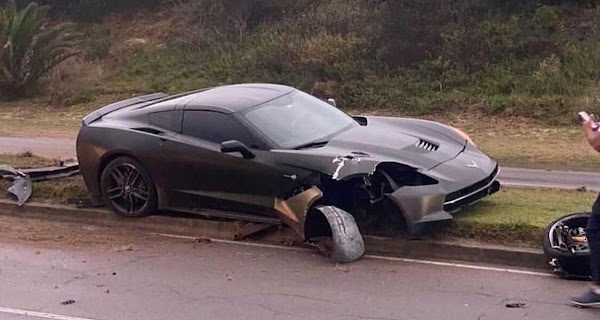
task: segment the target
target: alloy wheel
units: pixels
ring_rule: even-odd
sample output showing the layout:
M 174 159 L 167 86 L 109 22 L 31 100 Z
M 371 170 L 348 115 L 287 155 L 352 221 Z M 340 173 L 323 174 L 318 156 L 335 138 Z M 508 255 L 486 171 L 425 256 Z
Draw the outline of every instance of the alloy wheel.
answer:
M 109 179 L 105 193 L 107 200 L 111 202 L 113 206 L 122 212 L 133 215 L 143 210 L 147 205 L 150 197 L 147 184 L 138 168 L 132 164 L 124 163 L 113 167 L 110 173 Z

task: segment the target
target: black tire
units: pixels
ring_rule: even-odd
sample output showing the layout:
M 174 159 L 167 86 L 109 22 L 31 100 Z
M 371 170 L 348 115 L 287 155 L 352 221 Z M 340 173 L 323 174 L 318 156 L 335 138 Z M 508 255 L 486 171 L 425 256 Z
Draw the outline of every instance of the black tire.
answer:
M 307 230 L 307 241 L 314 244 L 334 262 L 346 263 L 355 261 L 361 258 L 365 253 L 364 241 L 354 218 L 351 214 L 341 209 L 334 206 L 315 206 L 312 214 L 319 218 L 319 222 L 311 225 L 311 230 Z
M 577 226 L 585 227 L 590 216 L 590 213 L 572 213 L 559 218 L 550 223 L 544 231 L 542 245 L 543 243 L 543 251 L 549 262 L 553 267 L 556 274 L 562 277 L 570 279 L 590 279 L 591 275 L 590 266 L 590 256 L 589 251 L 577 252 L 573 253 L 567 250 L 564 250 L 553 248 L 550 240 L 552 227 L 561 222 L 576 221 Z
M 121 156 L 109 162 L 102 172 L 100 180 L 102 196 L 108 205 L 112 208 L 115 213 L 125 217 L 140 217 L 148 215 L 156 211 L 157 205 L 157 198 L 155 185 L 148 171 L 136 160 L 130 157 L 125 156 Z

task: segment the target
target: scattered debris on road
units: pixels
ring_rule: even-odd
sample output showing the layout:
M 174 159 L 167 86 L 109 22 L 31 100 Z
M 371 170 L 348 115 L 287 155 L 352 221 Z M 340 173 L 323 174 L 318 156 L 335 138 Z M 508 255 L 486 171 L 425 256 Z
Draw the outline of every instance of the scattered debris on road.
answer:
M 133 244 L 127 244 L 129 245 L 125 245 L 115 248 L 116 253 L 117 252 L 130 251 L 134 251 L 134 247 Z
M 198 237 L 194 239 L 193 242 L 199 244 L 207 244 L 212 242 L 212 240 L 208 238 L 202 237 Z
M 525 308 L 527 305 L 527 303 L 520 301 L 518 302 L 512 302 L 506 303 L 506 307 L 509 308 Z
M 339 264 L 336 264 L 333 269 L 333 270 L 338 271 L 345 272 L 343 273 L 348 273 L 350 272 L 350 268 L 347 266 Z
M 70 305 L 75 303 L 77 301 L 70 299 L 68 300 L 63 301 L 59 304 L 64 305 Z

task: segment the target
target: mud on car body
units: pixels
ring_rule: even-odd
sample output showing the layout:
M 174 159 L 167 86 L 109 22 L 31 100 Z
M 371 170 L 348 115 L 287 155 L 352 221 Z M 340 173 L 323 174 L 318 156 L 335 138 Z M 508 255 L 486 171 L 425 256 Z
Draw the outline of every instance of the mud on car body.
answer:
M 199 207 L 218 208 L 237 212 L 240 219 L 278 219 L 289 225 L 304 239 L 328 248 L 337 261 L 350 261 L 359 258 L 365 250 L 356 221 L 362 230 L 382 221 L 400 221 L 412 233 L 418 233 L 425 223 L 452 219 L 452 213 L 499 190 L 497 163 L 477 149 L 465 134 L 451 127 L 434 122 L 415 119 L 380 117 L 351 117 L 330 104 L 291 87 L 268 84 L 243 84 L 211 88 L 174 96 L 155 94 L 122 101 L 102 108 L 85 117 L 77 141 L 77 151 L 81 172 L 92 195 L 107 202 L 117 213 L 127 216 L 141 216 L 159 209 L 189 211 Z

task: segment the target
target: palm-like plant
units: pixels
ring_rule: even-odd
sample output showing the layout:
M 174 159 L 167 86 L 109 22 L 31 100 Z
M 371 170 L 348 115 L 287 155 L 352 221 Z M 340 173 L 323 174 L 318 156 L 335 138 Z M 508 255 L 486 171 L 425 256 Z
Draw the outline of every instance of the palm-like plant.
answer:
M 9 0 L 3 9 L 0 9 L 0 94 L 13 97 L 27 94 L 40 78 L 60 63 L 76 54 L 75 46 L 79 38 L 72 24 L 68 23 L 59 24 L 48 28 L 44 24 L 48 10 L 47 6 L 38 6 L 34 1 L 20 11 L 14 0 Z

